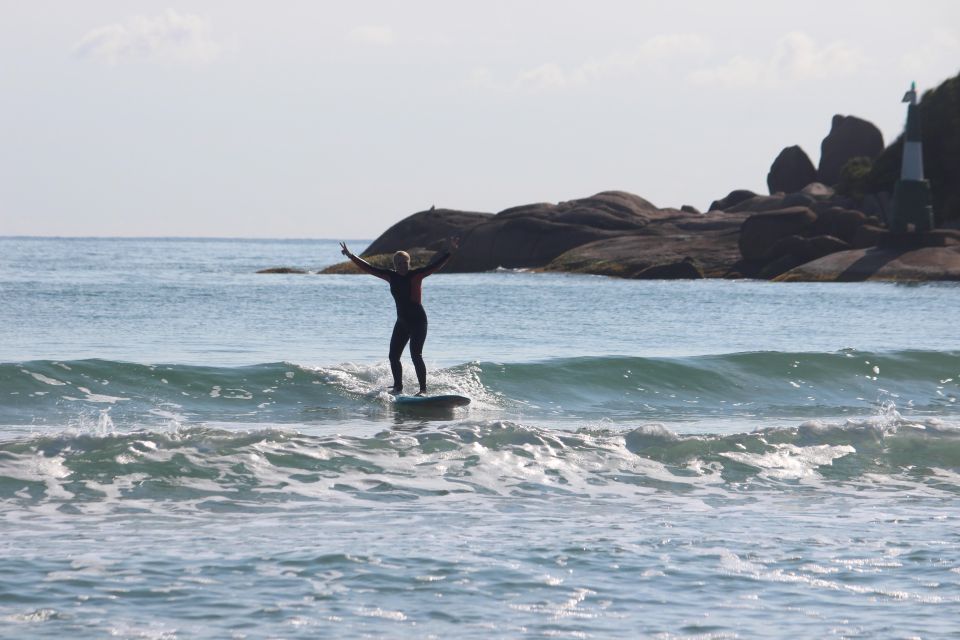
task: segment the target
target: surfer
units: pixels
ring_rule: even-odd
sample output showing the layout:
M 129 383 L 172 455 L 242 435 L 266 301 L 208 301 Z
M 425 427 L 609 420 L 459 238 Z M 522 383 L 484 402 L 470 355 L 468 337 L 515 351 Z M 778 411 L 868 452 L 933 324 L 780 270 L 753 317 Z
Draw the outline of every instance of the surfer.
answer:
M 436 253 L 427 265 L 416 269 L 410 269 L 410 255 L 404 251 L 397 251 L 393 257 L 394 269 L 377 268 L 350 252 L 345 243 L 341 242 L 341 253 L 346 256 L 363 271 L 387 281 L 396 304 L 397 318 L 390 342 L 389 359 L 394 382 L 391 391 L 395 395 L 401 393 L 403 389 L 401 355 L 408 342 L 420 389 L 418 396 L 426 395 L 426 368 L 422 356 L 422 351 L 426 337 L 428 324 L 426 314 L 421 302 L 421 284 L 423 279 L 441 269 L 449 260 L 459 244 L 458 238 L 448 238 L 444 249 Z

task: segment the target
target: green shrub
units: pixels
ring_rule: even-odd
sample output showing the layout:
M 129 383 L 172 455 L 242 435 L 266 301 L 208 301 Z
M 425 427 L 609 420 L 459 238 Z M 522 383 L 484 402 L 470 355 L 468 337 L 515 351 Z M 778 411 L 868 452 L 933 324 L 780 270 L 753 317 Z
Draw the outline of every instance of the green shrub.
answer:
M 843 195 L 856 197 L 859 198 L 866 194 L 869 190 L 868 180 L 873 166 L 873 160 L 865 156 L 860 156 L 852 158 L 846 162 L 841 170 L 840 179 L 836 187 L 837 192 Z

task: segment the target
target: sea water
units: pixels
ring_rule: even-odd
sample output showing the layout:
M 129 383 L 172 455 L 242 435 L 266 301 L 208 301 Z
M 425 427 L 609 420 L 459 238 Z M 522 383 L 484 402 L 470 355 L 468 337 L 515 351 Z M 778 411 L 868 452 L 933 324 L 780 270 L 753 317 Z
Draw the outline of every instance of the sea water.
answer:
M 947 638 L 960 633 L 960 287 L 952 284 L 779 284 L 745 281 L 649 282 L 509 271 L 434 275 L 423 284 L 430 325 L 425 351 L 431 392 L 470 395 L 470 407 L 430 414 L 395 411 L 385 390 L 392 383 L 385 354 L 395 313 L 388 288 L 374 277 L 317 275 L 315 271 L 341 259 L 334 241 L 0 238 L 0 638 L 425 638 L 554 637 L 581 638 Z M 309 274 L 265 275 L 256 270 L 276 266 L 303 267 Z M 407 388 L 417 385 L 405 354 Z

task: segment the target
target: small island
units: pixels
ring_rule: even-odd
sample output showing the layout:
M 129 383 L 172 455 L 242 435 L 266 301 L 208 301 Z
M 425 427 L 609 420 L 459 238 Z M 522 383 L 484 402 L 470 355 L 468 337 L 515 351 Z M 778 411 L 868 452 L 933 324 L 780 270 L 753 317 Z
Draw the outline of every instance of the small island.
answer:
M 527 204 L 495 213 L 433 208 L 412 214 L 386 230 L 362 254 L 369 262 L 388 264 L 393 251 L 407 250 L 415 262 L 427 262 L 447 236 L 461 236 L 461 249 L 446 267 L 445 272 L 484 272 L 500 268 L 590 274 L 639 279 L 751 278 L 790 282 L 802 281 L 839 282 L 879 280 L 899 282 L 960 281 L 960 77 L 956 76 L 918 99 L 913 88 L 903 99 L 909 103 L 907 131 L 887 147 L 879 130 L 869 121 L 853 116 L 834 115 L 816 167 L 800 146 L 785 147 L 773 161 L 767 176 L 769 195 L 738 189 L 709 204 L 703 212 L 693 205 L 662 209 L 641 196 L 622 191 L 606 191 L 584 198 L 556 203 Z M 320 273 L 357 273 L 348 261 L 326 268 Z

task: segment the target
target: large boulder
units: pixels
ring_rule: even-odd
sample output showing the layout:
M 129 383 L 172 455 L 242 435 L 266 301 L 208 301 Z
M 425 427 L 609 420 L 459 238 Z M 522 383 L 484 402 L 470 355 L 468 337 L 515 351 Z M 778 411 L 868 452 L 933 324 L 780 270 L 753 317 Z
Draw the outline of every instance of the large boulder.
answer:
M 612 238 L 641 231 L 651 220 L 667 218 L 680 212 L 662 211 L 643 198 L 623 192 L 601 192 L 592 197 L 553 204 L 545 203 L 509 208 L 468 230 L 461 239 L 461 248 L 448 265 L 447 270 L 470 272 L 491 270 L 499 267 L 510 268 L 542 267 L 570 249 L 600 240 Z
M 554 258 L 572 248 L 598 240 L 619 236 L 621 232 L 595 228 L 586 225 L 566 224 L 534 216 L 523 216 L 506 219 L 496 219 L 477 226 L 466 233 L 461 240 L 461 248 L 448 265 L 447 271 L 477 272 L 493 270 L 497 268 L 527 268 L 544 266 Z
M 761 268 L 758 274 L 761 278 L 772 279 L 787 271 L 805 263 L 833 253 L 850 249 L 851 245 L 835 237 L 827 235 L 820 235 L 812 237 L 805 237 L 798 235 L 791 235 L 780 239 L 775 243 L 767 253 L 768 262 Z
M 817 214 L 805 207 L 793 207 L 780 210 L 754 214 L 747 218 L 742 225 L 738 244 L 742 257 L 748 261 L 766 261 L 774 256 L 771 251 L 778 241 L 792 235 L 804 236 L 817 220 Z
M 627 235 L 619 235 L 573 248 L 552 260 L 545 270 L 648 279 L 686 279 L 702 277 L 732 277 L 740 260 L 738 244 L 739 230 L 748 214 L 715 212 L 708 214 L 685 214 L 677 211 L 669 216 L 653 219 L 642 231 Z
M 874 247 L 890 232 L 886 229 L 873 224 L 864 224 L 857 229 L 851 244 L 853 248 L 858 249 Z
M 786 195 L 779 193 L 770 196 L 756 195 L 741 201 L 734 205 L 728 207 L 725 211 L 730 212 L 742 212 L 757 213 L 782 209 L 786 207 L 785 202 Z
M 823 206 L 838 206 L 829 199 L 834 191 L 816 181 L 807 185 L 797 192 L 791 193 L 779 192 L 775 194 L 766 196 L 762 195 L 755 195 L 727 208 L 727 212 L 746 212 L 757 213 L 777 210 L 794 207 L 807 207 L 815 210 Z
M 713 201 L 709 206 L 708 211 L 727 211 L 744 201 L 749 200 L 757 196 L 755 192 L 744 189 L 738 189 L 731 192 L 726 196 L 718 200 Z
M 791 146 L 783 149 L 774 161 L 767 176 L 767 183 L 770 194 L 774 194 L 778 192 L 791 193 L 800 191 L 808 184 L 817 180 L 817 171 L 809 157 L 800 146 Z
M 686 256 L 683 260 L 667 264 L 652 266 L 639 272 L 636 276 L 637 279 L 660 280 L 680 280 L 703 279 L 704 275 L 700 266 L 695 259 Z
M 839 207 L 833 207 L 817 212 L 818 217 L 811 233 L 833 236 L 842 240 L 847 243 L 853 243 L 858 229 L 868 222 L 868 217 L 860 211 L 844 209 Z
M 842 168 L 851 159 L 857 157 L 867 157 L 875 160 L 884 149 L 883 136 L 879 129 L 868 121 L 852 116 L 843 116 L 838 114 L 833 117 L 830 133 L 821 142 L 821 155 L 818 170 L 819 181 L 828 185 L 835 185 L 840 182 Z
M 960 246 L 926 247 L 914 249 L 896 249 L 878 248 L 854 249 L 832 254 L 796 267 L 778 277 L 777 281 L 836 281 L 841 282 L 875 280 L 900 282 L 947 281 L 960 281 Z
M 419 247 L 437 250 L 446 238 L 453 236 L 461 236 L 474 227 L 493 218 L 493 214 L 430 208 L 432 209 L 412 214 L 389 228 L 364 250 L 361 255 L 368 256 L 395 252 Z

